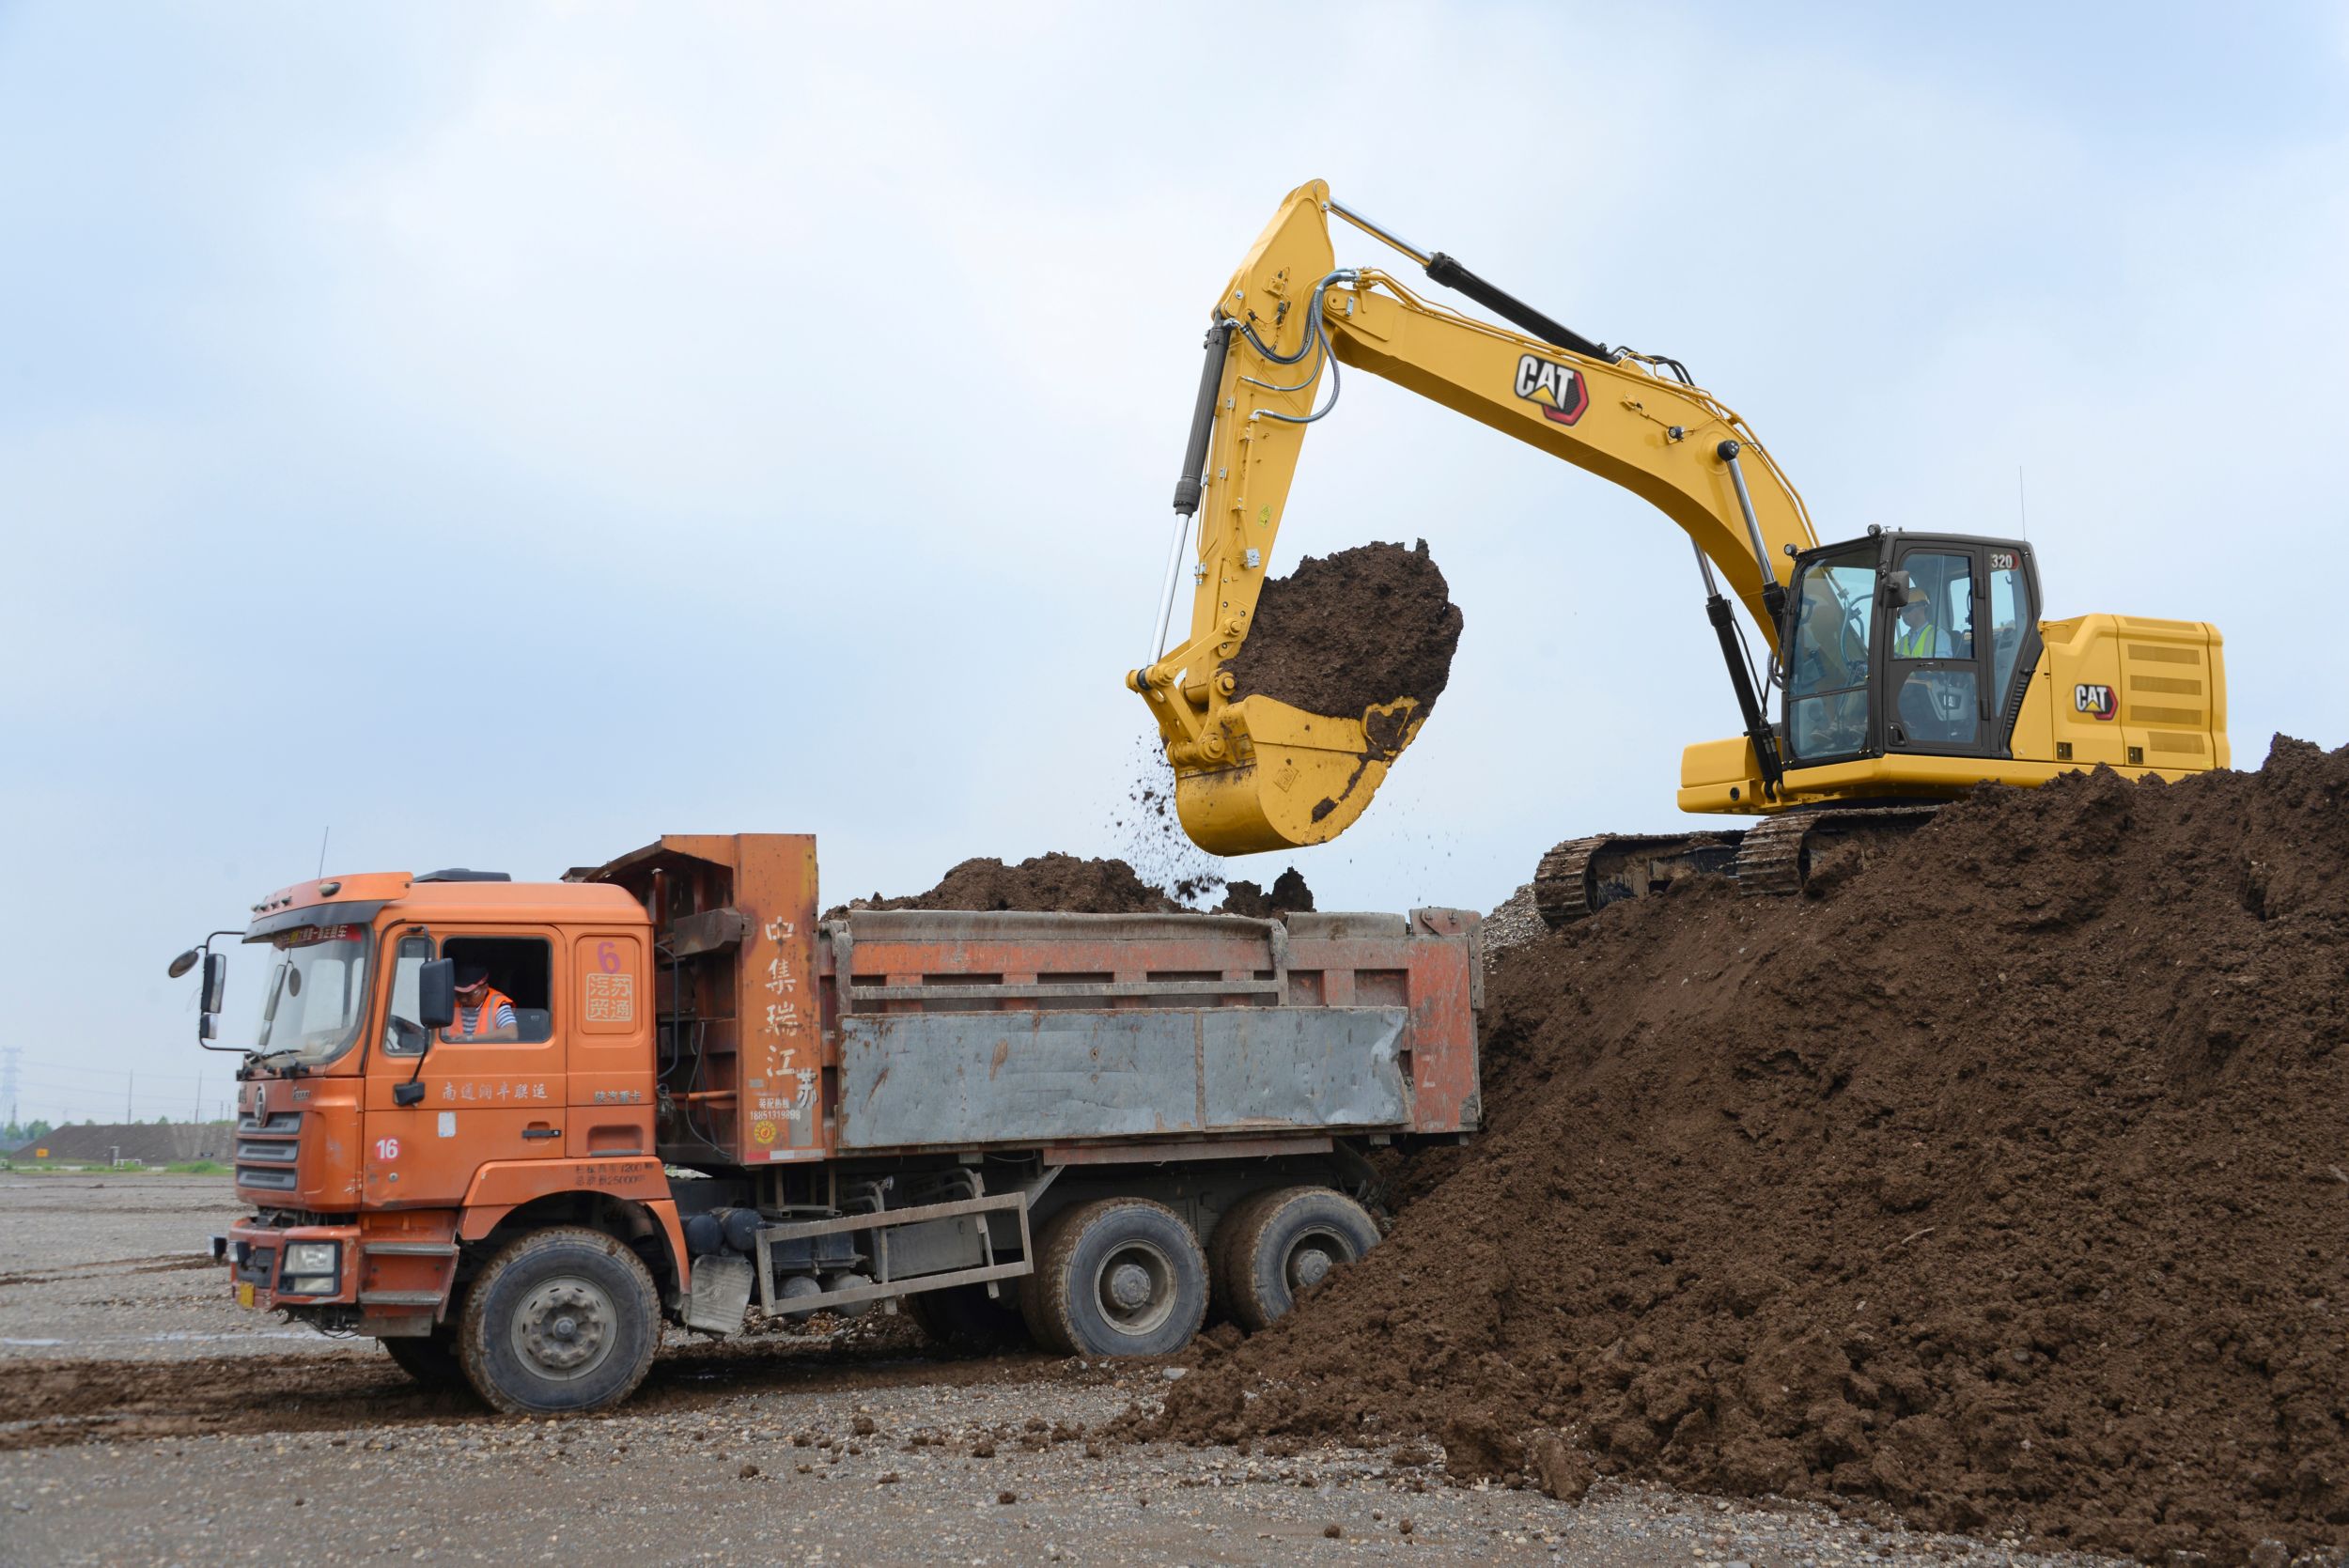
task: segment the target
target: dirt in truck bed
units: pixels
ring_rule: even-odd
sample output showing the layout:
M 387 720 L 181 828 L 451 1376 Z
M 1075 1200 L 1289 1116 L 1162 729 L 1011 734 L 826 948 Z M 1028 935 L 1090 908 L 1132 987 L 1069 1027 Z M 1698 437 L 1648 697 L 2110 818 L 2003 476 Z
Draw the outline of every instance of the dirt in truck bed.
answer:
M 1357 719 L 1368 708 L 1409 696 L 1429 709 L 1445 687 L 1463 625 L 1462 612 L 1449 601 L 1447 582 L 1421 539 L 1414 548 L 1380 542 L 1301 560 L 1291 574 L 1264 582 L 1252 628 L 1237 657 L 1225 665 L 1236 677 L 1236 697 L 1263 694 L 1312 713 Z
M 846 909 L 1002 910 L 1098 914 L 1173 912 L 1182 908 L 1166 891 L 1144 882 L 1123 859 L 1087 859 L 1055 852 L 1030 858 L 1014 866 L 993 858 L 973 858 L 956 864 L 931 891 L 912 895 L 886 899 L 878 893 L 845 906 Z M 845 909 L 834 908 L 825 918 L 838 917 Z
M 1315 909 L 1312 892 L 1295 867 L 1285 869 L 1268 890 L 1244 879 L 1226 883 L 1206 876 L 1187 877 L 1164 889 L 1143 880 L 1125 860 L 1088 859 L 1052 852 L 1011 865 L 993 858 L 974 858 L 957 864 L 931 891 L 891 899 L 877 893 L 826 912 L 829 920 L 851 910 L 894 909 L 1016 911 L 1101 914 L 1196 912 L 1195 904 L 1221 887 L 1226 896 L 1212 911 L 1266 918 Z
M 1170 1389 L 1159 1434 L 1283 1445 L 1367 1430 L 1437 1437 L 1461 1474 L 1520 1474 L 1569 1496 L 1592 1474 L 1651 1478 L 1703 1491 L 1819 1498 L 1940 1528 L 2026 1532 L 2034 1544 L 2236 1562 L 2349 1542 L 2349 756 L 2280 737 L 2262 769 L 2134 784 L 2106 770 L 2032 790 L 1985 788 L 1812 897 L 1741 899 L 1725 880 L 1697 879 L 1505 952 L 1492 975 L 1484 1019 L 1488 1133 L 1470 1148 L 1423 1157 L 1392 1238 L 1260 1337 L 1194 1349 L 1200 1369 Z

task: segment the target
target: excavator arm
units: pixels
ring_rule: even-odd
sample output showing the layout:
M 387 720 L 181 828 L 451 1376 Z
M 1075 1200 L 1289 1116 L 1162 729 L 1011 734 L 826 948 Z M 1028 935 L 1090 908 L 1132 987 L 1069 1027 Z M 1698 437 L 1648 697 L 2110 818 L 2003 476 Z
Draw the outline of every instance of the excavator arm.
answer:
M 1777 753 L 1719 583 L 1747 607 L 1776 657 L 1784 623 L 1786 558 L 1816 542 L 1799 495 L 1735 412 L 1688 380 L 1676 363 L 1595 344 L 1519 303 L 1439 253 L 1421 252 L 1332 201 L 1317 180 L 1291 193 L 1218 298 L 1174 505 L 1178 519 L 1152 660 L 1126 681 L 1149 703 L 1176 777 L 1177 812 L 1190 837 L 1214 853 L 1241 854 L 1328 841 L 1357 819 L 1423 717 L 1408 696 L 1356 715 L 1312 715 L 1261 694 L 1240 695 L 1227 667 L 1249 636 L 1306 430 L 1336 404 L 1346 369 L 1370 372 L 1627 489 L 1656 505 L 1691 536 L 1750 737 L 1771 777 Z M 1427 302 L 1384 271 L 1337 267 L 1327 217 L 1331 211 L 1419 262 L 1433 281 L 1455 288 L 1525 331 L 1495 326 Z M 1193 589 L 1188 636 L 1167 646 L 1184 554 L 1190 554 Z

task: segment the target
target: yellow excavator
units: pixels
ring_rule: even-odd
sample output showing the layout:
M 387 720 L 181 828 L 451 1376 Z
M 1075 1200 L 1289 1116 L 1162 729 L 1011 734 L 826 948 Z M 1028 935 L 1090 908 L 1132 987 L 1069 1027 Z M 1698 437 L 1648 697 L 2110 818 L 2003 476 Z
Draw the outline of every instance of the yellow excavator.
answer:
M 1761 816 L 1751 831 L 1569 839 L 1542 859 L 1535 899 L 1552 925 L 1689 874 L 1733 873 L 1746 892 L 1797 892 L 1821 848 L 1844 838 L 1906 830 L 1981 782 L 2030 785 L 2104 763 L 2130 776 L 2174 777 L 2228 765 L 2221 636 L 2211 624 L 2102 613 L 2045 622 L 2034 558 L 2025 540 L 1868 529 L 1863 537 L 1821 546 L 1796 488 L 1743 420 L 1669 357 L 1606 346 L 1561 325 L 1439 252 L 1424 251 L 1339 202 L 1316 180 L 1289 194 L 1212 306 L 1202 377 L 1174 498 L 1176 524 L 1148 663 L 1126 675 L 1159 727 L 1186 833 L 1212 854 L 1237 855 L 1326 843 L 1357 820 L 1425 716 L 1408 694 L 1356 714 L 1315 714 L 1237 688 L 1230 667 L 1250 633 L 1305 432 L 1337 405 L 1343 367 L 1375 374 L 1637 493 L 1688 533 L 1744 734 L 1686 748 L 1677 804 L 1690 812 Z M 1430 278 L 1501 318 L 1499 326 L 1425 300 L 1388 272 L 1335 265 L 1331 214 L 1411 260 Z M 1189 636 L 1168 645 L 1186 554 L 1194 579 Z M 1758 667 L 1746 649 L 1729 598 L 1743 605 L 1767 647 Z

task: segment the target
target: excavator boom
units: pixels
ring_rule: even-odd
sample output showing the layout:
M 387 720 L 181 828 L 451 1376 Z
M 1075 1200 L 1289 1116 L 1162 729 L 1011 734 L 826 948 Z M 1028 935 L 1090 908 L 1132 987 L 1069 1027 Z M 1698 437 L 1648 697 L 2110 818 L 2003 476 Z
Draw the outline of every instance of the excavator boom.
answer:
M 1677 521 L 1776 645 L 1784 582 L 1773 563 L 1815 542 L 1800 498 L 1738 416 L 1664 361 L 1605 348 L 1540 315 L 1442 254 L 1423 254 L 1334 203 L 1317 180 L 1290 193 L 1217 300 L 1174 505 L 1179 519 L 1152 660 L 1127 679 L 1150 704 L 1176 777 L 1176 808 L 1190 837 L 1213 852 L 1235 855 L 1327 841 L 1355 821 L 1423 717 L 1408 697 L 1356 714 L 1318 715 L 1237 690 L 1228 667 L 1250 633 L 1306 430 L 1335 402 L 1345 367 L 1371 372 L 1635 491 Z M 1475 319 L 1427 302 L 1386 272 L 1336 267 L 1327 215 L 1331 210 L 1422 263 L 1429 276 L 1547 335 L 1537 337 Z M 1188 636 L 1166 646 L 1186 552 L 1194 580 Z M 1729 653 L 1727 605 L 1717 615 Z M 1747 706 L 1758 730 L 1758 692 Z

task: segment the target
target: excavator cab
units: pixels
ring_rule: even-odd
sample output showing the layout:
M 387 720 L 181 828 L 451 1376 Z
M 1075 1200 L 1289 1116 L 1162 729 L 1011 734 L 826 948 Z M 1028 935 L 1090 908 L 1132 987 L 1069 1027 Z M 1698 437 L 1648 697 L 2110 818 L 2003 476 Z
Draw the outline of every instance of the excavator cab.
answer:
M 2023 692 L 2039 656 L 2036 569 L 2026 543 L 1958 536 L 1878 532 L 1858 540 L 1815 548 L 1797 555 L 1788 601 L 1791 625 L 1782 640 L 1784 699 L 1781 746 L 1786 772 L 1900 753 L 2007 758 Z

